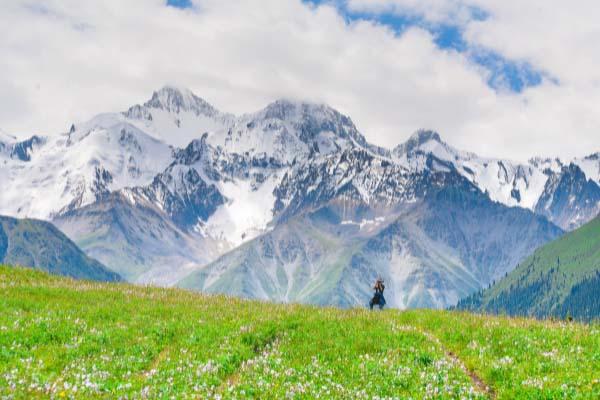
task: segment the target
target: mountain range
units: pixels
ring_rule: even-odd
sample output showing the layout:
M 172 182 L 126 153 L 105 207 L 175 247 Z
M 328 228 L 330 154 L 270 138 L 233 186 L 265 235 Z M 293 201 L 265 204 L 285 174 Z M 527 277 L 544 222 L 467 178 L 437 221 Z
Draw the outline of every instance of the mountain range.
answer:
M 129 281 L 167 285 L 274 300 L 350 306 L 368 302 L 370 280 L 382 275 L 388 283 L 388 303 L 397 307 L 445 307 L 501 278 L 537 247 L 593 219 L 600 211 L 600 152 L 571 160 L 533 158 L 525 163 L 481 157 L 449 146 L 436 132 L 421 130 L 392 150 L 370 144 L 349 118 L 326 105 L 278 99 L 260 111 L 239 116 L 222 112 L 188 90 L 167 86 L 153 93 L 149 100 L 120 113 L 100 114 L 89 121 L 73 125 L 63 134 L 20 141 L 4 133 L 0 138 L 0 214 L 18 217 L 35 217 L 51 221 L 86 252 Z

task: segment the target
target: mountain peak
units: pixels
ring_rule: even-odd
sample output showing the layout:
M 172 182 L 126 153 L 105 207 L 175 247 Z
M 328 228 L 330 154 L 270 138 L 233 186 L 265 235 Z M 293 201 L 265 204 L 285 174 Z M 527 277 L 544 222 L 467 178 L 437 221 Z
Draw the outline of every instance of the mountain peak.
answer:
M 193 112 L 198 115 L 201 114 L 213 116 L 219 113 L 213 106 L 203 99 L 197 96 L 188 89 L 170 85 L 166 85 L 157 91 L 154 91 L 151 99 L 144 104 L 145 107 L 152 108 L 162 109 L 170 112 L 179 113 L 183 111 Z
M 406 142 L 399 145 L 393 150 L 393 154 L 399 155 L 409 153 L 418 148 L 429 142 L 436 142 L 442 145 L 445 145 L 440 136 L 436 131 L 420 129 L 410 136 Z
M 265 118 L 271 118 L 284 120 L 295 119 L 304 116 L 315 116 L 315 114 L 332 114 L 339 113 L 335 110 L 327 105 L 305 101 L 294 100 L 286 98 L 282 98 L 276 100 L 265 107 L 263 111 Z
M 420 143 L 418 144 L 422 144 L 428 141 L 432 140 L 436 141 L 440 143 L 442 142 L 440 135 L 436 132 L 431 130 L 420 129 L 410 136 L 409 141 L 414 141 Z
M 287 99 L 283 98 L 275 101 L 269 104 L 262 110 L 255 114 L 251 115 L 251 118 L 261 120 L 270 120 L 274 119 L 291 123 L 296 126 L 298 137 L 301 141 L 312 146 L 317 138 L 321 133 L 333 133 L 334 136 L 363 147 L 368 148 L 377 153 L 383 152 L 383 150 L 374 145 L 370 145 L 356 127 L 350 118 L 329 105 L 322 103 L 307 101 Z M 325 137 L 318 140 L 326 140 L 329 144 L 323 143 L 327 147 L 332 146 L 337 147 L 340 143 L 335 144 Z
M 299 113 L 299 103 L 288 99 L 279 99 L 267 105 L 263 111 L 264 111 L 265 118 L 286 119 Z
M 424 141 L 434 140 L 438 142 L 441 142 L 440 134 L 435 131 L 430 130 L 426 129 L 419 129 L 419 130 L 412 134 L 410 138 L 410 139 Z

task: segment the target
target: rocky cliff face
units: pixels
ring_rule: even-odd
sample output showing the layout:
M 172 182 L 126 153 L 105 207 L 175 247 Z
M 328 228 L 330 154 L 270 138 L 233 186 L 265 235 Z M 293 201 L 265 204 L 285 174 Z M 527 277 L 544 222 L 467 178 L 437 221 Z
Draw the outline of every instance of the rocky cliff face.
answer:
M 592 219 L 600 213 L 600 186 L 586 176 L 578 165 L 572 163 L 561 168 L 559 172 L 550 174 L 543 191 L 535 207 L 535 212 L 546 217 L 553 222 L 567 230 L 571 230 Z

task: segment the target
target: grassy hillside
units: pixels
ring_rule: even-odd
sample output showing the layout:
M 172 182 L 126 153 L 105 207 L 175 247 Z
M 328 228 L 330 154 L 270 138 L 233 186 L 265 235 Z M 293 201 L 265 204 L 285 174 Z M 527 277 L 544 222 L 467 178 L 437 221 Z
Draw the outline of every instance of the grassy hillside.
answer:
M 517 315 L 527 315 L 540 317 L 555 316 L 563 318 L 568 315 L 585 320 L 600 318 L 600 215 L 587 224 L 540 248 L 527 258 L 513 271 L 489 289 L 475 294 L 459 303 L 459 308 Z
M 0 267 L 0 397 L 19 398 L 202 398 L 310 399 L 315 398 L 466 398 L 531 399 L 572 398 L 591 399 L 600 397 L 600 327 L 481 316 L 443 311 L 371 312 L 363 309 L 345 310 L 244 301 L 222 296 L 208 296 L 176 289 L 165 289 L 70 280 L 29 269 Z
M 85 255 L 72 241 L 49 222 L 32 219 L 22 219 L 0 216 L 0 263 L 27 266 L 60 275 L 81 279 L 87 279 L 103 281 L 120 281 L 121 277 L 116 273 L 108 269 L 98 261 Z

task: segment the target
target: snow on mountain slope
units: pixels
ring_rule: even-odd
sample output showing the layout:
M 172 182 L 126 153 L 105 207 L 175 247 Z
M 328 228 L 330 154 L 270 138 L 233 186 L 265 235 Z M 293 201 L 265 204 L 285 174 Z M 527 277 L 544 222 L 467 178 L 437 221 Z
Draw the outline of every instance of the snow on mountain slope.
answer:
M 45 143 L 46 139 L 35 135 L 25 140 L 18 140 L 18 138 L 5 132 L 0 129 L 0 160 L 4 165 L 8 165 L 8 159 L 11 159 L 25 161 L 29 161 L 31 157 L 31 153 L 40 146 Z
M 127 119 L 145 131 L 170 143 L 181 144 L 183 140 L 193 139 L 190 144 L 180 152 L 174 165 L 160 175 L 160 180 L 171 182 L 158 192 L 155 186 L 153 194 L 145 193 L 169 209 L 174 204 L 186 211 L 187 225 L 194 225 L 194 229 L 213 238 L 226 241 L 232 245 L 238 245 L 265 231 L 274 216 L 274 192 L 286 171 L 295 161 L 302 162 L 312 154 L 326 155 L 352 148 L 362 148 L 374 153 L 380 153 L 385 151 L 367 143 L 349 118 L 325 105 L 278 100 L 258 112 L 237 117 L 220 112 L 203 100 L 188 91 L 167 86 L 154 93 L 151 99 L 142 106 L 134 106 L 124 114 Z M 216 192 L 225 200 L 203 214 L 193 214 L 189 199 L 207 195 L 197 191 L 203 188 Z M 202 181 L 203 185 L 197 186 L 193 195 L 187 189 L 189 180 Z M 183 218 L 178 223 L 183 224 Z
M 204 133 L 209 132 L 226 130 L 233 125 L 235 119 L 233 115 L 220 112 L 207 102 L 186 89 L 166 86 L 154 92 L 150 100 L 141 105 L 134 105 L 122 114 L 133 124 L 150 135 L 160 140 L 177 147 L 185 147 L 193 140 L 201 137 Z
M 544 161 L 532 161 L 528 164 L 520 164 L 505 160 L 484 158 L 480 157 L 475 154 L 455 149 L 442 141 L 438 133 L 428 131 L 418 131 L 407 142 L 395 148 L 392 152 L 394 159 L 402 165 L 414 170 L 424 168 L 424 160 L 427 154 L 432 154 L 440 160 L 450 163 L 464 176 L 489 195 L 492 200 L 500 202 L 509 206 L 518 206 L 533 209 L 543 190 L 548 177 L 544 170 L 548 168 L 555 170 L 560 167 L 548 160 Z
M 256 113 L 244 115 L 238 118 L 221 113 L 204 101 L 189 92 L 167 87 L 154 93 L 152 99 L 141 106 L 133 106 L 125 115 L 129 120 L 137 119 L 136 124 L 152 134 L 161 130 L 157 126 L 157 115 L 167 115 L 171 125 L 164 125 L 161 132 L 165 140 L 186 138 L 183 124 L 174 124 L 186 112 L 200 118 L 200 126 L 207 117 L 217 125 L 196 127 L 194 131 L 199 132 L 194 141 L 182 151 L 176 162 L 177 166 L 173 166 L 161 176 L 172 183 L 161 191 L 163 199 L 181 199 L 182 208 L 191 209 L 183 205 L 189 198 L 198 197 L 185 190 L 185 179 L 200 179 L 207 188 L 215 188 L 226 201 L 203 216 L 188 214 L 187 224 L 195 225 L 195 229 L 214 238 L 223 239 L 233 245 L 238 245 L 265 231 L 274 216 L 273 211 L 275 199 L 273 193 L 285 172 L 298 159 L 300 163 L 312 154 L 326 155 L 352 148 L 363 148 L 370 152 L 383 152 L 379 148 L 368 144 L 349 118 L 324 105 L 278 100 Z
M 4 161 L 1 178 L 6 183 L 0 196 L 0 213 L 20 217 L 32 217 L 48 219 L 60 212 L 90 204 L 100 196 L 123 187 L 141 185 L 151 181 L 157 173 L 165 168 L 172 160 L 172 150 L 169 146 L 150 137 L 135 127 L 126 122 L 125 118 L 115 114 L 102 114 L 79 126 L 74 126 L 68 134 L 48 137 L 31 144 L 21 155 Z
M 280 212 L 280 220 L 318 206 L 342 194 L 344 199 L 348 204 L 348 209 L 353 204 L 362 203 L 367 204 L 378 203 L 385 207 L 403 201 L 409 201 L 415 198 L 414 187 L 417 180 L 411 181 L 411 174 L 409 170 L 363 149 L 351 148 L 344 151 L 311 158 L 304 162 L 296 164 L 285 174 L 281 183 L 275 190 L 277 200 L 275 204 L 275 211 Z M 352 218 L 352 214 L 344 215 L 344 220 Z
M 173 163 L 163 172 L 158 175 L 148 187 L 130 189 L 158 206 L 170 215 L 178 226 L 187 230 L 192 230 L 218 241 L 224 241 L 231 246 L 239 245 L 265 231 L 269 223 L 273 220 L 274 190 L 281 178 L 281 173 L 286 167 L 270 158 L 263 156 L 230 154 L 207 143 L 207 134 L 200 139 L 192 141 L 186 148 L 177 152 Z
M 187 273 L 206 264 L 235 246 L 264 232 L 273 217 L 273 188 L 278 181 L 278 170 L 283 166 L 261 157 L 230 155 L 208 145 L 205 137 L 193 141 L 184 149 L 175 151 L 174 161 L 147 185 L 123 188 L 109 194 L 86 206 L 71 210 L 56 217 L 53 221 L 88 252 L 101 260 L 108 266 L 132 281 L 165 285 L 173 284 Z M 116 244 L 113 238 L 120 238 Z
M 232 246 L 238 246 L 244 242 L 251 239 L 268 230 L 270 224 L 273 219 L 273 208 L 275 200 L 273 192 L 279 181 L 278 175 L 271 175 L 259 187 L 253 188 L 251 181 L 238 179 L 219 183 L 219 188 L 221 193 L 230 200 L 217 210 L 204 224 L 200 224 L 197 228 L 212 238 L 224 240 Z
M 484 192 L 493 200 L 509 206 L 517 206 L 541 213 L 564 229 L 573 229 L 595 216 L 600 208 L 600 201 L 595 194 L 596 189 L 600 190 L 600 154 L 596 153 L 586 157 L 575 159 L 570 163 L 557 159 L 535 157 L 524 163 L 518 163 L 507 160 L 480 157 L 474 154 L 455 149 L 442 141 L 437 133 L 429 131 L 418 131 L 407 142 L 395 148 L 391 153 L 394 161 L 414 171 L 430 168 L 441 170 L 447 169 L 451 165 Z M 568 191 L 571 200 L 550 208 L 549 203 L 552 199 L 566 197 L 563 193 L 554 193 L 555 190 Z M 425 164 L 429 155 L 433 155 L 439 162 L 429 165 Z M 568 185 L 555 185 L 558 180 L 581 183 Z M 572 164 L 577 168 L 569 168 Z M 563 178 L 569 174 L 574 176 Z M 589 184 L 584 180 L 591 180 Z

